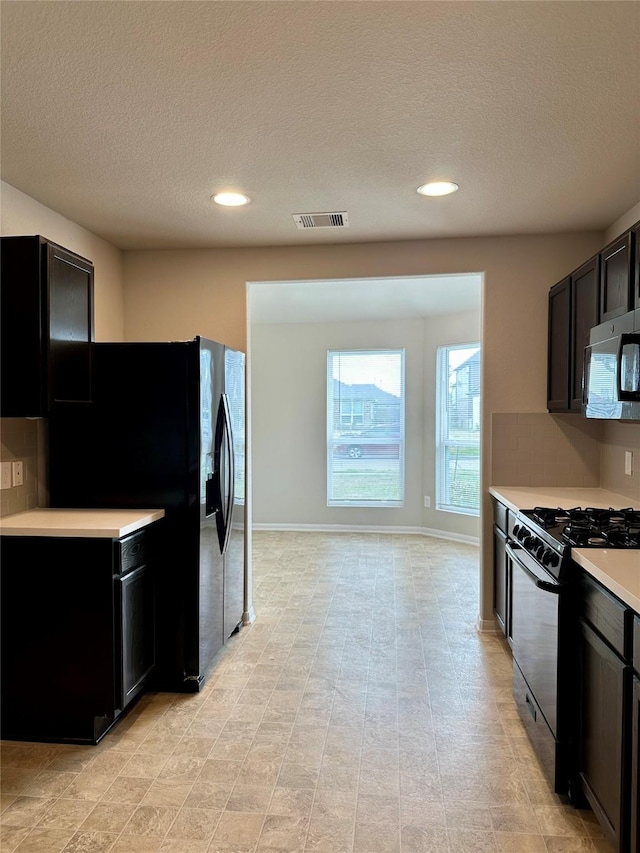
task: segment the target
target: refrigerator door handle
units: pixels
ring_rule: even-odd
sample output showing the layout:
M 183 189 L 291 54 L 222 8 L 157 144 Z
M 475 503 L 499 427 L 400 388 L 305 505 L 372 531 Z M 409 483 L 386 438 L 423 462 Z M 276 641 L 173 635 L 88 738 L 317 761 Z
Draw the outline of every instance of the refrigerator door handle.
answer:
M 211 470 L 207 473 L 206 488 L 206 508 L 205 512 L 207 519 L 216 514 L 216 524 L 220 548 L 222 549 L 224 531 L 223 526 L 224 522 L 222 518 L 223 511 L 222 468 L 222 455 L 221 450 L 224 439 L 224 411 L 221 399 L 217 414 L 213 453 L 207 452 L 206 457 L 212 456 Z
M 227 457 L 225 466 L 225 473 L 228 479 L 228 488 L 226 492 L 227 503 L 224 521 L 224 535 L 221 550 L 223 555 L 226 552 L 231 532 L 232 526 L 233 507 L 235 496 L 235 466 L 233 437 L 228 399 L 228 395 L 223 392 L 221 402 L 224 414 L 224 426 L 226 451 Z

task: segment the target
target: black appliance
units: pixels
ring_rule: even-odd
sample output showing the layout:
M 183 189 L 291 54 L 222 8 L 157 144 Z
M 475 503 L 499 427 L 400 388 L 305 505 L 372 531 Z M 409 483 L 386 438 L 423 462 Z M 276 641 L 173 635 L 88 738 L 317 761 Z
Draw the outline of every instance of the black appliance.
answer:
M 582 408 L 583 415 L 587 418 L 640 421 L 640 308 L 593 328 L 590 333 L 590 344 L 585 348 L 584 365 L 583 401 Z
M 512 612 L 513 694 L 524 726 L 556 793 L 572 797 L 575 768 L 575 721 L 577 717 L 577 632 L 575 626 L 576 588 L 571 558 L 571 548 L 640 548 L 640 511 L 632 508 L 617 510 L 610 508 L 559 508 L 537 507 L 532 510 L 522 510 L 511 517 L 508 533 L 507 552 L 512 562 Z
M 186 342 L 93 344 L 92 358 L 92 402 L 52 412 L 49 418 L 49 483 L 51 507 L 140 508 L 164 508 L 160 544 L 156 558 L 156 664 L 152 687 L 161 690 L 198 691 L 214 656 L 242 622 L 244 607 L 245 354 L 201 337 Z

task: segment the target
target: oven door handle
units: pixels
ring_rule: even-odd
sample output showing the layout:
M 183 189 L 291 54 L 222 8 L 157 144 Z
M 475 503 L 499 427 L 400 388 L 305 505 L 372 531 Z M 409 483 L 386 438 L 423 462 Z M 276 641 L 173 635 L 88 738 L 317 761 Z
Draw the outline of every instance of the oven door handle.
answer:
M 559 594 L 566 585 L 558 581 L 552 580 L 545 572 L 546 578 L 542 576 L 532 568 L 526 565 L 515 551 L 520 551 L 524 554 L 528 553 L 520 546 L 514 543 L 508 543 L 506 546 L 507 555 L 522 569 L 533 583 L 541 590 L 555 594 Z

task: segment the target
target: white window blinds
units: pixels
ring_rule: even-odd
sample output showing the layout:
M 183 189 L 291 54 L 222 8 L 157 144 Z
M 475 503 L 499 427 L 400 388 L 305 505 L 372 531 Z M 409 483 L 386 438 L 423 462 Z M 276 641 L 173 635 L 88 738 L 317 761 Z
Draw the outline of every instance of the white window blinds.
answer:
M 349 351 L 329 351 L 327 359 L 327 504 L 335 506 L 402 506 L 404 498 L 404 350 L 353 350 Z

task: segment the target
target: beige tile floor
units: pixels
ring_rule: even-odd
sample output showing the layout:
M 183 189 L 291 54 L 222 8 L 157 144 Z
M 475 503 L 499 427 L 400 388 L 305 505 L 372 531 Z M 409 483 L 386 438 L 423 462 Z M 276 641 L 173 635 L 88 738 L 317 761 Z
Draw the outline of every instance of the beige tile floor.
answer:
M 609 850 L 591 813 L 563 805 L 545 783 L 511 702 L 511 657 L 503 639 L 477 632 L 478 548 L 418 536 L 255 532 L 254 537 L 254 605 L 259 618 L 226 646 L 199 695 L 147 694 L 97 747 L 2 742 L 2 851 L 25 853 L 239 853 L 275 851 L 330 853 L 562 853 Z

